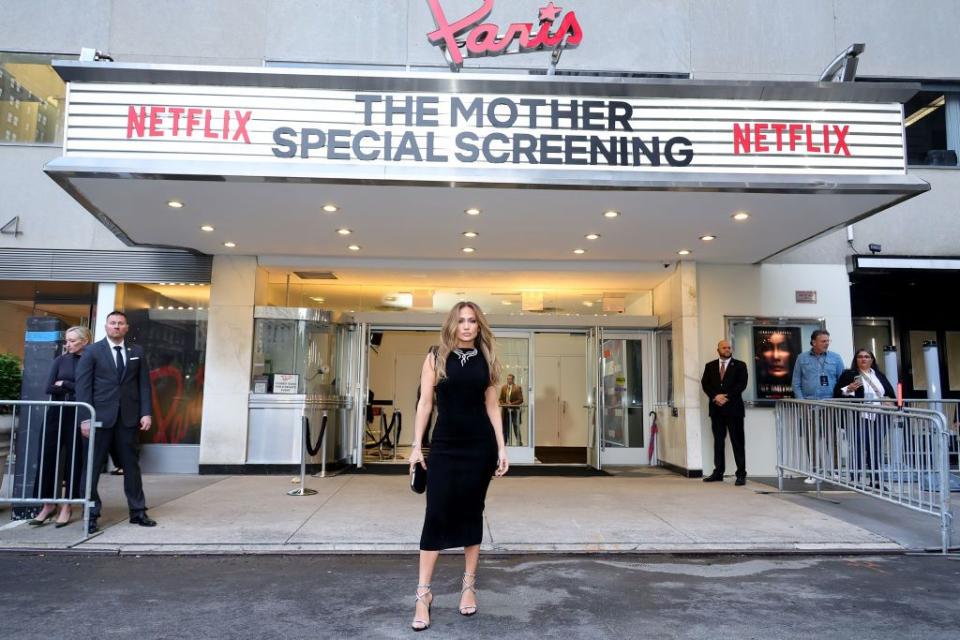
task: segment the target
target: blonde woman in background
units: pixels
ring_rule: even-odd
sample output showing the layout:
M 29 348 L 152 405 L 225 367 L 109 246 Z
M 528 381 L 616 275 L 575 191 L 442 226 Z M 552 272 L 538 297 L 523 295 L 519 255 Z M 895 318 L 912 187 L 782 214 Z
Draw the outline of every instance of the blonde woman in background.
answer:
M 430 627 L 432 602 L 431 581 L 440 549 L 464 547 L 465 567 L 460 592 L 459 614 L 472 617 L 478 610 L 475 585 L 483 530 L 483 513 L 486 494 L 492 475 L 505 475 L 509 467 L 503 435 L 498 390 L 500 367 L 491 330 L 480 308 L 473 302 L 460 302 L 452 308 L 443 326 L 440 345 L 430 350 L 422 366 L 421 389 L 435 389 L 438 412 L 430 447 L 429 468 L 421 449 L 422 437 L 433 408 L 433 393 L 422 393 L 418 402 L 410 466 L 420 465 L 427 470 L 426 511 L 420 544 L 419 579 L 416 595 L 416 610 L 412 628 L 419 632 Z
M 41 448 L 41 459 L 37 478 L 38 498 L 48 500 L 63 497 L 74 499 L 82 498 L 84 493 L 83 479 L 85 439 L 81 436 L 79 424 L 83 417 L 78 418 L 75 406 L 52 406 L 47 409 Z M 46 391 L 54 401 L 75 401 L 75 371 L 83 350 L 91 341 L 92 336 L 88 328 L 74 325 L 65 332 L 65 352 L 54 360 L 49 371 Z M 55 514 L 57 504 L 47 502 L 29 525 L 41 526 Z M 56 517 L 56 527 L 60 528 L 69 524 L 72 513 L 71 504 L 62 504 Z

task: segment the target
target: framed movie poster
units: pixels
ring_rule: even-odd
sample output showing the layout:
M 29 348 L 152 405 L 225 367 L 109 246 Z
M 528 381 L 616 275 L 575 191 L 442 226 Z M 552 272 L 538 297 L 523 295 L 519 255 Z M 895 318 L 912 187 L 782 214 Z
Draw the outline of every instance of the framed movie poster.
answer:
M 792 374 L 795 362 L 801 351 L 801 327 L 793 326 L 760 326 L 754 325 L 752 329 L 754 361 L 754 377 L 757 400 L 774 400 L 793 397 Z

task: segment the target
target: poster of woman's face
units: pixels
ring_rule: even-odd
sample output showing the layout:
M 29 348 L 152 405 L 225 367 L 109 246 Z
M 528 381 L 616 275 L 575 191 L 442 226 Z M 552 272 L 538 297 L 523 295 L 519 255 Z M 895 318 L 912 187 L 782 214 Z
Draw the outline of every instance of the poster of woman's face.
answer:
M 756 395 L 756 399 L 776 399 L 793 397 L 792 374 L 795 361 L 801 349 L 800 334 L 802 330 L 798 327 L 775 327 L 753 326 Z

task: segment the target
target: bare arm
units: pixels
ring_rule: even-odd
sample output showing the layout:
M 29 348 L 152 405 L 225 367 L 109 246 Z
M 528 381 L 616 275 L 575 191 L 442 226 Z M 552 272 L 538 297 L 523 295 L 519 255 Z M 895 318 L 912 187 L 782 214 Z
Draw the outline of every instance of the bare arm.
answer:
M 415 421 L 413 446 L 409 460 L 412 469 L 414 464 L 418 463 L 426 470 L 426 465 L 421 448 L 421 443 L 430 417 L 433 409 L 433 391 L 436 384 L 436 372 L 434 368 L 434 355 L 431 351 L 425 358 L 421 371 L 420 396 L 417 406 Z
M 502 430 L 502 422 L 501 413 L 499 405 L 499 395 L 495 386 L 490 385 L 485 392 L 485 405 L 486 411 L 493 429 L 497 444 L 498 452 L 498 463 L 496 475 L 501 476 L 505 474 L 509 467 Z

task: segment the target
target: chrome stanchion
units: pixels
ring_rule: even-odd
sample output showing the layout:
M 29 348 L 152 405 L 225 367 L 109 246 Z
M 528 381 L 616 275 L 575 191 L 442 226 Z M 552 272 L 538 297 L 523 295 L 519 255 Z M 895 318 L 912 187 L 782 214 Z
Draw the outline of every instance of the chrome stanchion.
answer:
M 305 487 L 306 468 L 307 442 L 309 435 L 309 420 L 306 416 L 302 416 L 302 430 L 301 463 L 300 484 L 299 488 L 288 491 L 286 495 L 293 496 L 305 496 L 318 494 L 316 490 Z

